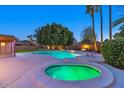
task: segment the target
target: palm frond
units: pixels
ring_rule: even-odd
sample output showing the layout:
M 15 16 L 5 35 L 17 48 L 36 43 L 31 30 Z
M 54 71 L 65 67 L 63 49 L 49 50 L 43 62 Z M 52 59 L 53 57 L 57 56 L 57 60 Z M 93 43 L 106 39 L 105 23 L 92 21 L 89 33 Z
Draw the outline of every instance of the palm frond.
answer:
M 88 14 L 90 14 L 92 17 L 95 12 L 99 12 L 99 5 L 86 5 L 86 9 L 85 13 Z
M 122 17 L 118 19 L 113 22 L 112 25 L 114 27 L 122 23 L 124 23 L 124 17 Z
M 86 5 L 86 9 L 85 13 L 88 14 L 91 12 L 91 5 Z

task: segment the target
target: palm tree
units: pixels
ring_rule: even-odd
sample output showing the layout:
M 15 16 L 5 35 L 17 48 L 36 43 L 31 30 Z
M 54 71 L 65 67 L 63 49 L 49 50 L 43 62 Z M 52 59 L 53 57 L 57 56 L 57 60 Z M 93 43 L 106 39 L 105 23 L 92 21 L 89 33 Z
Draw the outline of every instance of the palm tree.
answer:
M 103 44 L 103 21 L 102 10 L 102 6 L 100 4 L 100 24 L 101 36 L 101 47 Z
M 109 5 L 109 35 L 110 43 L 112 40 L 112 7 L 113 6 Z
M 95 12 L 98 12 L 98 7 L 100 6 L 94 5 L 87 5 L 86 8 L 86 12 L 88 15 L 89 13 L 92 19 L 92 28 L 94 36 L 94 41 L 93 39 L 94 43 L 94 47 L 97 52 L 97 50 L 96 37 L 95 29 L 94 24 L 94 16 Z

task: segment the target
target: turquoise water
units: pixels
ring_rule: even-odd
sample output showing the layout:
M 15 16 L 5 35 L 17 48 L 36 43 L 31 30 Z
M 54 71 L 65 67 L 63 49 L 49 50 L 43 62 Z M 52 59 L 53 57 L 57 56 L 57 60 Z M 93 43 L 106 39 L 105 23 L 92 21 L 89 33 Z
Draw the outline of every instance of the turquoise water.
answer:
M 56 66 L 51 66 L 46 69 L 45 72 L 47 75 L 53 78 L 60 80 L 69 80 L 67 81 L 71 80 L 73 81 L 76 80 L 86 80 L 95 78 L 100 76 L 100 72 L 96 69 L 88 66 L 82 65 L 54 65 Z
M 56 58 L 62 59 L 67 58 L 75 58 L 75 55 L 69 52 L 63 51 L 39 51 L 32 54 L 34 54 L 47 55 L 52 56 Z

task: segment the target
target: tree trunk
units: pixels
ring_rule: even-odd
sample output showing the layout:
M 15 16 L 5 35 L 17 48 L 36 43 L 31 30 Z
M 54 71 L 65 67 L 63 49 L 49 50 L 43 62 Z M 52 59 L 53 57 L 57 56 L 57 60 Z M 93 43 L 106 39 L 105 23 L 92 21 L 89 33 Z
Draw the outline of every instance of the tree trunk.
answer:
M 103 23 L 102 10 L 102 6 L 100 4 L 100 24 L 101 36 L 101 48 L 103 44 Z
M 94 10 L 92 10 L 92 14 L 93 12 L 92 17 L 92 28 L 94 36 L 94 41 L 93 39 L 94 43 L 94 47 L 97 52 L 96 38 L 95 30 L 94 25 Z
M 109 35 L 110 43 L 112 40 L 112 8 L 110 4 L 109 6 Z

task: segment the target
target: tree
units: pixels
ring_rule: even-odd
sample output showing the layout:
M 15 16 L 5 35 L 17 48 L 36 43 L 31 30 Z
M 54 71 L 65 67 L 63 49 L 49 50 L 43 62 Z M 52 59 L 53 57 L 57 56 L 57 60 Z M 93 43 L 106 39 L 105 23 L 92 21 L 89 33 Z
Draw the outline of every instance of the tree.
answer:
M 102 6 L 100 4 L 100 26 L 101 38 L 101 47 L 103 44 L 103 23 L 102 10 Z
M 114 38 L 124 37 L 124 25 L 123 25 L 121 26 L 120 26 L 119 30 L 121 31 L 116 33 L 115 33 L 113 37 Z
M 109 39 L 105 39 L 104 42 L 105 43 L 109 41 Z
M 35 30 L 35 34 L 34 35 L 37 41 L 40 45 L 47 45 L 45 46 L 50 45 L 68 45 L 73 43 L 74 39 L 73 34 L 68 28 L 64 27 L 60 24 L 52 23 L 53 24 L 48 24 L 44 26 L 40 27 Z
M 94 40 L 94 46 L 96 51 L 97 51 L 96 38 L 95 30 L 94 23 L 94 16 L 95 12 L 98 12 L 99 7 L 98 9 L 99 6 L 95 5 L 86 5 L 86 14 L 90 14 L 90 15 L 92 19 L 92 28 L 94 37 L 93 42 Z
M 33 35 L 29 35 L 26 37 L 30 40 L 33 40 Z
M 112 40 L 112 7 L 113 6 L 109 5 L 109 35 L 110 43 Z
M 28 35 L 27 37 L 29 42 L 34 43 L 33 39 L 33 35 Z
M 93 32 L 92 27 L 85 27 L 83 31 L 82 31 L 80 35 L 81 35 L 81 41 L 83 42 L 87 41 L 85 42 L 94 42 L 93 39 L 94 41 L 94 36 Z

